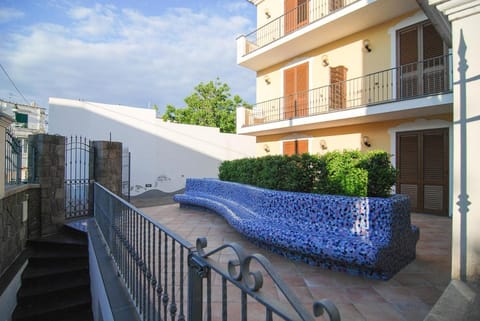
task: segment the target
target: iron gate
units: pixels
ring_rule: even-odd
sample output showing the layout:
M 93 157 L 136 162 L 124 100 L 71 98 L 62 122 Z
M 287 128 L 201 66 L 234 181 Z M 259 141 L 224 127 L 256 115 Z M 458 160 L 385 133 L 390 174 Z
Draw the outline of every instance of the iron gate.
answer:
M 75 218 L 89 215 L 91 211 L 90 200 L 91 187 L 90 182 L 90 155 L 91 147 L 90 140 L 84 137 L 78 136 L 71 136 L 70 138 L 66 137 L 65 148 L 65 218 Z

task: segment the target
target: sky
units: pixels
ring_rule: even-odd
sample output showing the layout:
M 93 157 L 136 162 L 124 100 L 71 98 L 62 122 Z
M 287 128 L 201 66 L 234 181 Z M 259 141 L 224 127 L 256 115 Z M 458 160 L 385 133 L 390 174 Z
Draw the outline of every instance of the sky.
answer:
M 236 37 L 255 30 L 255 7 L 246 0 L 99 0 L 0 0 L 0 63 L 21 93 L 16 90 L 4 72 L 0 68 L 0 99 L 21 103 L 34 102 L 47 109 L 49 97 L 65 98 L 149 108 L 156 104 L 162 113 L 168 103 L 180 108 L 185 106 L 183 99 L 193 93 L 195 86 L 218 78 L 230 86 L 232 94 L 237 94 L 249 103 L 255 103 L 255 73 L 236 64 Z

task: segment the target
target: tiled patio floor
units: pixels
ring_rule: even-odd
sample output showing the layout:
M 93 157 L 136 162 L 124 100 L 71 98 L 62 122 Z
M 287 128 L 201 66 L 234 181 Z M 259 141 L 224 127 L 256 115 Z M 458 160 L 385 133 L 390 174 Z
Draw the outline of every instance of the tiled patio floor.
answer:
M 310 266 L 303 263 L 291 261 L 281 256 L 268 252 L 253 245 L 228 225 L 223 218 L 213 213 L 188 209 L 180 209 L 177 204 L 156 207 L 142 208 L 143 212 L 194 244 L 197 237 L 205 236 L 208 240 L 208 249 L 213 249 L 224 243 L 237 242 L 249 251 L 260 253 L 268 257 L 284 280 L 293 290 L 310 311 L 314 299 L 330 298 L 340 310 L 342 320 L 394 321 L 415 321 L 424 319 L 450 281 L 451 257 L 451 219 L 423 214 L 412 214 L 412 223 L 420 227 L 420 240 L 417 246 L 417 259 L 388 281 L 372 280 Z

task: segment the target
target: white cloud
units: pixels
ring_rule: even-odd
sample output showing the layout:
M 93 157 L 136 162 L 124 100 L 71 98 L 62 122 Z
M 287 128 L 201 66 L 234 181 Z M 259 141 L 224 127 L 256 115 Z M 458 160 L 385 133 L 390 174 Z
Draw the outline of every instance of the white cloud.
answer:
M 5 23 L 13 20 L 22 18 L 25 16 L 24 12 L 21 11 L 16 9 L 10 8 L 0 8 L 0 23 Z
M 224 2 L 224 6 L 227 10 L 232 12 L 239 11 L 243 10 L 252 5 L 246 2 L 248 1 L 242 0 L 240 1 L 230 1 Z
M 0 56 L 4 57 L 4 63 L 25 95 L 45 106 L 49 97 L 80 98 L 87 100 L 138 106 L 157 103 L 161 109 L 167 104 L 183 105 L 183 98 L 191 94 L 196 84 L 213 80 L 218 76 L 232 87 L 232 94 L 238 94 L 250 102 L 254 101 L 254 73 L 236 65 L 236 36 L 242 32 L 250 30 L 253 22 L 239 16 L 206 12 L 195 12 L 189 9 L 168 10 L 160 16 L 148 16 L 131 9 L 121 9 L 111 6 L 97 5 L 91 8 L 79 7 L 72 8 L 68 13 L 72 25 L 39 24 L 32 26 L 28 33 L 11 35 L 8 46 L 0 43 Z M 0 79 L 0 97 L 6 98 L 8 94 L 5 83 Z

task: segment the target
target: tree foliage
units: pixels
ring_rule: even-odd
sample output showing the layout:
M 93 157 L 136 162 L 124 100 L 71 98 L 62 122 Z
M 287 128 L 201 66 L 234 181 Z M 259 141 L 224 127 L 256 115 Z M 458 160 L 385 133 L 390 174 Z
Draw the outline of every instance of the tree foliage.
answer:
M 222 82 L 218 78 L 214 81 L 206 83 L 202 82 L 195 87 L 194 93 L 184 99 L 186 106 L 185 108 L 177 108 L 171 105 L 166 105 L 166 110 L 161 119 L 177 123 L 199 125 L 203 126 L 216 127 L 220 128 L 220 131 L 226 133 L 235 133 L 236 129 L 236 107 L 242 105 L 249 106 L 242 98 L 237 95 L 232 96 L 230 92 L 230 88 L 227 84 Z

